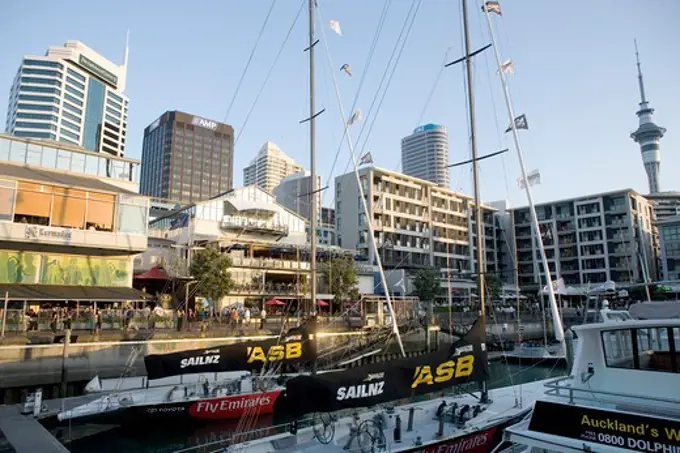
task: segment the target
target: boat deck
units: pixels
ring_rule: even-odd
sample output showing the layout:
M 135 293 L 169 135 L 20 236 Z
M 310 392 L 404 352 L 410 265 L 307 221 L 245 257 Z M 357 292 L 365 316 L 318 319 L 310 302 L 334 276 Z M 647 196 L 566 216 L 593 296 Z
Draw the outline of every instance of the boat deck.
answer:
M 63 445 L 46 429 L 41 424 L 38 420 L 31 415 L 26 416 L 21 414 L 19 405 L 13 405 L 0 407 L 0 429 L 5 437 L 16 453 L 68 453 L 68 449 Z
M 387 450 L 394 452 L 409 451 L 439 445 L 448 445 L 450 448 L 463 442 L 471 442 L 479 445 L 492 442 L 492 437 L 496 430 L 488 428 L 505 422 L 528 412 L 533 401 L 544 393 L 544 380 L 490 391 L 491 404 L 482 406 L 482 412 L 471 418 L 473 408 L 480 404 L 478 399 L 471 395 L 444 396 L 428 401 L 400 406 L 391 411 L 378 408 L 361 412 L 359 422 L 355 421 L 350 417 L 345 417 L 334 422 L 332 428 L 323 429 L 323 425 L 317 423 L 316 428 L 317 434 L 325 431 L 327 443 L 322 443 L 315 433 L 315 427 L 307 427 L 299 430 L 296 436 L 288 433 L 234 445 L 228 452 L 251 453 L 304 453 L 321 452 L 325 453 L 344 452 L 356 453 L 364 451 L 371 451 L 371 438 L 379 438 L 379 434 L 372 430 L 373 436 L 365 434 L 360 436 L 361 445 L 356 437 L 349 444 L 351 428 L 381 413 L 385 414 L 385 423 L 383 431 Z M 455 402 L 459 411 L 465 405 L 470 405 L 470 412 L 465 424 L 458 424 L 449 417 L 445 422 L 443 436 L 436 436 L 440 424 L 436 416 L 437 409 L 443 401 L 447 403 L 447 409 L 452 408 Z M 401 442 L 394 442 L 393 433 L 397 414 L 401 420 Z M 413 431 L 407 429 L 409 410 L 415 407 Z M 519 401 L 523 398 L 527 403 L 520 407 Z

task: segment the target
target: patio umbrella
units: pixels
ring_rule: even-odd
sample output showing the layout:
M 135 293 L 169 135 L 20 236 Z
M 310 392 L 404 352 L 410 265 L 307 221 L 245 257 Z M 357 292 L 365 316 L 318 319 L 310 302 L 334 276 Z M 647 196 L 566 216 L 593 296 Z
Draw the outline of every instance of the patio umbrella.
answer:
M 325 307 L 329 306 L 329 303 L 324 300 L 318 299 L 317 301 L 317 305 L 321 307 Z
M 265 302 L 265 306 L 283 306 L 287 305 L 283 302 L 275 298 L 273 298 Z

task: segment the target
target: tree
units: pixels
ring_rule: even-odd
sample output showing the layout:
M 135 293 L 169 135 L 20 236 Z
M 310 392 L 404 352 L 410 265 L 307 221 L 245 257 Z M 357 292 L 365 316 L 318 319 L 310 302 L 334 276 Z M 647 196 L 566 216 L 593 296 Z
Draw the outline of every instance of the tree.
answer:
M 342 306 L 342 303 L 353 300 L 358 300 L 360 297 L 358 289 L 358 281 L 356 264 L 352 256 L 343 256 L 342 257 L 331 259 L 324 270 L 323 275 L 325 281 L 328 286 L 330 293 L 335 295 L 334 301 Z
M 197 280 L 196 293 L 201 296 L 210 299 L 217 304 L 220 299 L 228 294 L 233 286 L 233 281 L 229 272 L 232 263 L 229 256 L 220 252 L 219 247 L 215 245 L 211 245 L 201 250 L 193 256 L 190 268 L 191 275 Z
M 418 296 L 421 301 L 426 302 L 434 302 L 437 296 L 443 293 L 443 289 L 441 286 L 441 276 L 440 271 L 434 268 L 427 268 L 418 272 L 413 280 L 414 291 L 413 293 Z
M 502 291 L 502 282 L 499 276 L 493 273 L 483 273 L 486 294 L 490 295 L 491 299 L 499 299 L 501 295 Z

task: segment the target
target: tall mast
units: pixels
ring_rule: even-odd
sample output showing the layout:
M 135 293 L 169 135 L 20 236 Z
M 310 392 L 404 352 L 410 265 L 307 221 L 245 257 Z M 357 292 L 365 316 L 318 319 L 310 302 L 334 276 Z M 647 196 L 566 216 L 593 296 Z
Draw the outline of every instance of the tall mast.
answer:
M 465 43 L 465 57 L 466 71 L 471 143 L 473 176 L 475 213 L 476 223 L 476 249 L 477 267 L 476 271 L 478 290 L 478 295 L 480 304 L 479 321 L 481 323 L 483 331 L 486 332 L 485 307 L 485 285 L 483 272 L 484 268 L 484 256 L 482 232 L 483 230 L 483 224 L 479 184 L 479 179 L 478 158 L 476 137 L 475 114 L 473 84 L 472 79 L 471 56 L 469 37 L 466 0 L 461 0 L 462 4 L 463 23 Z M 481 400 L 485 403 L 488 399 L 486 380 L 482 384 Z
M 465 41 L 465 57 L 467 81 L 467 88 L 469 112 L 470 130 L 472 158 L 474 197 L 476 225 L 476 250 L 477 268 L 476 273 L 478 285 L 478 295 L 480 303 L 480 321 L 485 325 L 485 287 L 483 275 L 484 265 L 484 257 L 482 231 L 483 231 L 481 202 L 480 198 L 479 179 L 478 157 L 476 135 L 474 95 L 473 88 L 469 35 L 466 0 L 462 0 L 463 21 Z
M 310 142 L 310 175 L 311 179 L 310 186 L 311 201 L 310 206 L 310 238 L 311 246 L 310 269 L 310 296 L 311 300 L 310 313 L 316 310 L 317 298 L 316 265 L 316 226 L 317 208 L 316 204 L 317 196 L 315 162 L 315 96 L 314 73 L 314 49 L 315 43 L 314 16 L 315 0 L 309 0 L 309 88 Z

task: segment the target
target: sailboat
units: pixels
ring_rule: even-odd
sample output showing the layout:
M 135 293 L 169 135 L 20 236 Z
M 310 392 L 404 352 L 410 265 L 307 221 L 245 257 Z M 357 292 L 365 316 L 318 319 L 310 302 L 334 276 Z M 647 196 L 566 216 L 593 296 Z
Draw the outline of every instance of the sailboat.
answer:
M 152 354 L 144 357 L 148 383 L 185 375 L 199 375 L 198 379 L 172 385 L 150 386 L 142 389 L 125 390 L 106 394 L 85 404 L 59 412 L 56 419 L 61 422 L 77 422 L 99 424 L 116 424 L 137 423 L 142 420 L 184 421 L 189 420 L 201 421 L 239 419 L 246 413 L 260 415 L 271 414 L 276 400 L 283 388 L 284 376 L 265 373 L 259 375 L 251 373 L 265 370 L 269 367 L 283 365 L 302 365 L 313 362 L 316 358 L 315 324 L 313 320 L 308 323 L 290 330 L 282 338 L 259 341 L 249 341 L 229 345 L 165 354 Z M 217 378 L 218 373 L 228 374 L 227 378 Z

